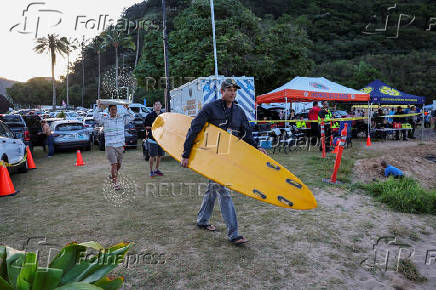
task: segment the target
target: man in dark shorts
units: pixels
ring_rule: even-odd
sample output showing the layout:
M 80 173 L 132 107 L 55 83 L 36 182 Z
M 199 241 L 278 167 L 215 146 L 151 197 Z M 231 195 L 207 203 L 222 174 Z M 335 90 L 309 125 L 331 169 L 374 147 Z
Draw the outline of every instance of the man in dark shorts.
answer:
M 198 114 L 195 119 L 193 119 L 184 144 L 184 151 L 182 157 L 181 166 L 185 168 L 188 167 L 190 156 L 194 141 L 198 134 L 203 128 L 206 122 L 208 122 L 242 139 L 250 145 L 255 146 L 249 123 L 244 111 L 235 101 L 237 89 L 240 88 L 233 79 L 226 79 L 221 86 L 221 91 L 222 99 L 211 102 L 205 105 Z M 216 231 L 215 226 L 209 223 L 217 195 L 218 195 L 222 215 L 228 230 L 228 238 L 231 243 L 238 245 L 247 242 L 247 239 L 239 235 L 238 230 L 237 216 L 229 189 L 210 180 L 208 186 L 208 188 L 204 195 L 202 204 L 197 216 L 197 226 L 208 231 Z M 259 148 L 260 151 L 267 153 L 264 149 Z
M 164 157 L 164 152 L 162 148 L 158 145 L 156 141 L 153 137 L 151 128 L 153 123 L 158 116 L 163 113 L 161 110 L 162 105 L 161 105 L 160 101 L 154 101 L 154 111 L 148 114 L 145 120 L 146 132 L 147 143 L 150 159 L 149 158 L 150 170 L 150 177 L 163 176 L 163 173 L 159 169 L 160 160 L 163 155 Z M 155 163 L 155 170 L 153 170 L 153 166 Z

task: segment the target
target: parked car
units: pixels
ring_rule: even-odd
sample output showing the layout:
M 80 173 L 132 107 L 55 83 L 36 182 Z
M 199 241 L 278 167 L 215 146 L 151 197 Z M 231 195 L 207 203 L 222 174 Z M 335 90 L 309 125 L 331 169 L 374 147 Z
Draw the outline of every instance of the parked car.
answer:
M 72 120 L 64 120 L 60 121 L 56 121 L 51 124 L 50 128 L 52 132 L 54 139 L 54 146 L 55 150 L 60 149 L 81 149 L 87 151 L 91 149 L 91 140 L 88 131 L 81 122 Z
M 95 118 L 85 117 L 83 123 L 84 126 L 90 135 L 91 141 L 93 144 L 94 140 L 94 129 L 96 125 L 96 121 L 93 119 Z
M 66 120 L 70 120 L 83 121 L 83 119 L 77 112 L 71 111 L 67 111 L 69 112 L 65 112 L 65 118 Z
M 30 147 L 31 148 L 32 147 L 31 143 L 30 134 L 25 121 L 21 115 L 15 115 L 10 114 L 6 115 L 0 115 L 0 120 L 4 122 L 15 135 L 17 138 L 22 139 L 25 145 Z
M 137 148 L 137 134 L 134 123 L 132 122 L 131 122 L 126 125 L 125 126 L 124 135 L 125 133 L 125 145 L 126 149 L 129 148 Z M 97 126 L 98 130 L 96 137 L 97 143 L 100 151 L 104 151 L 105 149 L 105 145 L 104 128 L 102 127 L 98 127 Z
M 145 126 L 145 119 L 140 114 L 136 113 L 135 114 L 135 118 L 133 122 L 135 122 L 134 123 L 138 138 L 145 138 L 146 133 Z
M 54 122 L 59 121 L 65 120 L 62 118 L 48 118 L 46 119 L 45 120 L 49 126 Z
M 349 116 L 350 116 L 346 111 L 336 110 L 338 111 L 334 111 L 332 114 L 334 118 L 345 118 Z
M 29 131 L 30 139 L 30 149 L 33 150 L 33 147 L 38 146 L 44 146 L 44 135 L 42 135 L 41 117 L 35 114 L 31 115 L 24 115 L 22 116 L 26 124 Z
M 27 162 L 20 163 L 20 161 L 23 161 L 26 150 L 26 146 L 21 139 L 16 137 L 15 135 L 3 121 L 0 121 L 0 155 L 1 160 L 8 163 L 12 165 L 11 167 L 8 167 L 8 169 L 11 173 L 16 171 L 21 172 L 27 172 Z
M 153 110 L 151 110 L 147 107 L 141 104 L 133 103 L 129 105 L 129 108 L 136 114 L 140 114 L 144 119 L 148 114 Z

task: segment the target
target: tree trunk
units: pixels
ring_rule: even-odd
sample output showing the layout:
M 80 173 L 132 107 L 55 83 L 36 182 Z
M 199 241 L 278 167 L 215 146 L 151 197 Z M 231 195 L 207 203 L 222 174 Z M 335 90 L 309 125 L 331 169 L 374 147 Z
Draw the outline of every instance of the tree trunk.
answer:
M 100 94 L 101 78 L 101 66 L 100 53 L 98 53 L 98 99 L 100 99 Z
M 54 51 L 52 48 L 52 55 L 51 53 L 52 59 L 51 63 L 52 81 L 53 99 L 52 98 L 53 106 L 53 110 L 56 110 L 56 95 L 55 80 L 54 71 L 55 61 L 53 57 Z
M 138 26 L 137 36 L 136 49 L 135 67 L 136 68 L 139 58 L 139 50 L 140 34 L 140 26 Z
M 118 92 L 119 94 L 118 89 L 118 46 L 115 46 L 115 54 L 116 60 L 115 64 L 116 74 L 116 81 L 115 79 L 116 85 L 116 94 L 118 99 Z
M 69 51 L 67 54 L 67 65 L 66 82 L 66 103 L 68 107 L 69 105 Z
M 85 74 L 84 76 L 85 70 L 85 61 L 83 51 L 82 49 L 82 94 L 81 98 L 82 96 L 81 104 L 82 108 L 84 106 L 84 102 L 85 86 Z

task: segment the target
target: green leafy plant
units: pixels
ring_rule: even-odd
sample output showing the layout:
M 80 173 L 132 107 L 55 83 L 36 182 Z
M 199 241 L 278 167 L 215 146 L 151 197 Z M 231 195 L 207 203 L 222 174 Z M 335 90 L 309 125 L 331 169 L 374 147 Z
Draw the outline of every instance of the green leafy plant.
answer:
M 106 275 L 122 262 L 132 243 L 120 243 L 109 248 L 105 248 L 95 242 L 87 242 L 79 244 L 74 242 L 66 245 L 50 263 L 47 267 L 39 267 L 37 254 L 31 252 L 19 251 L 7 246 L 0 246 L 0 289 L 10 290 L 15 289 L 23 290 L 78 289 L 88 290 L 89 289 L 103 289 L 107 290 L 118 289 L 122 286 L 123 281 L 123 277 L 113 277 Z M 91 254 L 97 252 L 96 256 Z

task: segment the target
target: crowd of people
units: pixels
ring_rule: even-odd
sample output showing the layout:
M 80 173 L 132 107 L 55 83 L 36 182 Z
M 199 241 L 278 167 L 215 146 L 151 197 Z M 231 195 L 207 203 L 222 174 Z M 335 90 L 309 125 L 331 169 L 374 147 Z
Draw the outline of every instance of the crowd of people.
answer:
M 348 112 L 344 110 L 337 111 L 336 105 L 330 106 L 327 101 L 320 102 L 314 101 L 312 107 L 307 114 L 301 113 L 296 114 L 294 110 L 290 110 L 288 114 L 283 110 L 278 111 L 278 120 L 270 121 L 277 118 L 264 116 L 262 121 L 255 124 L 253 130 L 260 132 L 267 132 L 274 128 L 281 128 L 288 127 L 295 131 L 302 128 L 309 128 L 303 131 L 307 136 L 321 138 L 321 132 L 320 124 L 323 119 L 327 150 L 329 150 L 335 145 L 328 143 L 334 138 L 339 136 L 341 123 L 336 121 L 330 121 L 336 118 L 355 118 L 349 124 L 350 130 L 354 138 L 363 135 L 367 136 L 368 132 L 368 119 L 371 120 L 370 128 L 371 138 L 385 138 L 390 130 L 394 139 L 401 140 L 415 139 L 415 131 L 417 127 L 424 123 L 427 128 L 431 126 L 431 119 L 436 123 L 436 117 L 432 117 L 432 113 L 425 111 L 423 119 L 421 108 L 414 106 L 390 106 L 374 107 L 370 110 L 366 107 L 353 106 Z M 287 120 L 287 122 L 279 122 L 282 120 Z M 402 118 L 401 115 L 407 115 Z M 434 116 L 436 111 L 433 111 Z

